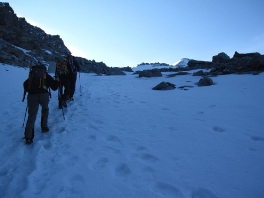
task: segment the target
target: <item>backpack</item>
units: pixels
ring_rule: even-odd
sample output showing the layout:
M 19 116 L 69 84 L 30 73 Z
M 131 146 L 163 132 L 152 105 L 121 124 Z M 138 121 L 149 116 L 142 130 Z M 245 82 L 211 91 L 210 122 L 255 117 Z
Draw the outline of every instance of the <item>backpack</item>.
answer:
M 47 84 L 46 77 L 47 79 L 46 72 L 46 67 L 43 65 L 35 65 L 37 66 L 32 66 L 29 73 L 28 84 L 27 91 L 42 90 L 47 90 Z
M 67 66 L 67 62 L 65 61 L 61 62 L 58 62 L 56 65 L 56 75 L 57 73 L 60 77 L 60 75 L 64 75 L 69 74 L 69 71 Z
M 69 63 L 70 67 L 71 73 L 75 73 L 77 70 L 76 66 L 75 63 L 76 65 L 74 57 L 70 55 L 70 56 L 67 57 L 68 65 Z
M 42 65 L 31 66 L 31 62 L 30 65 L 29 77 L 23 84 L 24 88 L 24 92 L 22 102 L 24 102 L 26 94 L 26 92 L 31 92 L 40 93 L 44 91 L 44 92 L 48 89 L 49 94 L 50 98 L 51 96 L 50 88 L 48 88 L 47 83 L 47 79 L 46 66 Z

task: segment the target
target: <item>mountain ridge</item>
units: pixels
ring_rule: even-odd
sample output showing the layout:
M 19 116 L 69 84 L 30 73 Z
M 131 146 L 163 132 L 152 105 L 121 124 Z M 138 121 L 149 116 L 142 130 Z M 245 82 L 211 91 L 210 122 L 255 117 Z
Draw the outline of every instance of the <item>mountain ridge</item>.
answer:
M 25 18 L 17 16 L 11 6 L 6 2 L 0 2 L 0 62 L 6 64 L 15 65 L 23 67 L 28 67 L 30 61 L 39 61 L 43 62 L 49 66 L 51 70 L 55 70 L 55 66 L 57 61 L 61 59 L 68 53 L 71 51 L 66 47 L 62 38 L 58 35 L 54 35 L 46 34 L 44 30 L 27 22 Z M 92 72 L 100 74 L 113 75 L 124 75 L 123 69 L 124 70 L 132 71 L 127 68 L 116 68 L 108 67 L 104 62 L 98 62 L 81 57 L 76 57 L 76 60 L 79 64 L 83 72 Z
M 38 27 L 32 25 L 27 22 L 25 18 L 17 16 L 11 6 L 7 3 L 0 2 L 0 62 L 5 64 L 16 65 L 23 67 L 29 67 L 29 62 L 33 60 L 44 62 L 49 66 L 50 71 L 54 71 L 55 69 L 56 62 L 71 51 L 65 46 L 63 39 L 58 35 L 54 35 L 46 34 L 45 31 Z M 264 71 L 264 56 L 256 52 L 252 53 L 242 54 L 235 52 L 233 57 L 231 58 L 223 52 L 220 53 L 212 57 L 212 61 L 199 61 L 187 58 L 183 58 L 172 65 L 165 63 L 142 63 L 137 66 L 146 65 L 153 65 L 155 69 L 160 69 L 164 70 L 163 66 L 170 70 L 175 68 L 187 70 L 194 69 L 210 69 L 219 70 L 220 72 L 225 74 L 237 72 Z M 81 57 L 76 57 L 76 61 L 79 63 L 82 72 L 109 75 L 125 75 L 124 71 L 129 72 L 133 72 L 132 68 L 128 66 L 123 68 L 117 67 L 109 67 L 103 62 L 98 62 Z M 151 66 L 149 69 L 153 69 Z

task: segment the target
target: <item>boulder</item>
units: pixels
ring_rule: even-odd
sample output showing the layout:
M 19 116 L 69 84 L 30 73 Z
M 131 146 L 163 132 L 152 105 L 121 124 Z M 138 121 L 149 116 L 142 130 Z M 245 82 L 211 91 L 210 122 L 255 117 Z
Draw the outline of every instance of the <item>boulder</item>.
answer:
M 162 82 L 160 83 L 151 89 L 156 90 L 171 90 L 176 88 L 176 85 L 172 83 L 168 82 Z
M 213 80 L 210 78 L 206 76 L 204 77 L 203 78 L 199 80 L 198 85 L 199 86 L 208 86 L 213 85 Z

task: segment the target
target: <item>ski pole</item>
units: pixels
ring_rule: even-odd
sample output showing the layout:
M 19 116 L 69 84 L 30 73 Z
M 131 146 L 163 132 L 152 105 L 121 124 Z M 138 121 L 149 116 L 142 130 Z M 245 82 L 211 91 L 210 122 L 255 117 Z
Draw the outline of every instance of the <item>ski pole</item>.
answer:
M 28 108 L 28 104 L 26 107 L 25 115 L 24 116 L 24 120 L 22 126 L 23 129 L 25 121 L 25 120 Z
M 62 90 L 61 86 L 61 82 L 59 80 L 59 87 L 58 92 L 59 100 L 59 104 L 62 103 L 61 92 L 61 88 Z M 63 105 L 61 105 L 62 109 L 62 114 L 65 121 L 64 109 L 63 111 Z
M 79 73 L 79 77 L 80 89 L 80 96 L 82 96 L 81 84 L 80 75 L 80 71 Z
M 24 90 L 22 101 L 23 102 L 24 102 L 26 94 L 26 91 Z

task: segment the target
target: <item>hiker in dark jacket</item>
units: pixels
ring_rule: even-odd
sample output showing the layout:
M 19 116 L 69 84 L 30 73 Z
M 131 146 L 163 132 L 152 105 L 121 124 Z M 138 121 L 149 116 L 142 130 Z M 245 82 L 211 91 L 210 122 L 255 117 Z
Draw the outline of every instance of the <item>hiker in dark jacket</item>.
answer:
M 48 124 L 49 106 L 48 108 L 49 101 L 49 97 L 50 93 L 48 91 L 49 86 L 53 91 L 57 90 L 58 86 L 58 79 L 54 80 L 46 71 L 45 83 L 46 89 L 38 89 L 32 90 L 28 89 L 29 81 L 31 80 L 27 79 L 23 84 L 24 90 L 29 93 L 28 94 L 27 99 L 28 117 L 26 125 L 24 134 L 25 136 L 26 144 L 30 144 L 33 142 L 34 134 L 34 126 L 39 106 L 40 104 L 42 108 L 41 115 L 41 128 L 43 133 L 49 131 Z
M 79 65 L 75 59 L 75 57 L 70 54 L 67 55 L 67 60 L 68 66 L 70 73 L 70 95 L 69 100 L 73 101 L 75 99 L 73 98 L 75 91 L 77 75 L 77 72 L 80 72 L 80 67 Z
M 69 99 L 70 93 L 70 86 L 71 78 L 68 67 L 66 58 L 64 56 L 64 60 L 62 61 L 58 61 L 56 65 L 55 77 L 56 76 L 60 77 L 59 78 L 59 95 L 58 93 L 59 109 L 63 108 L 62 107 L 62 106 L 67 107 L 66 101 Z

